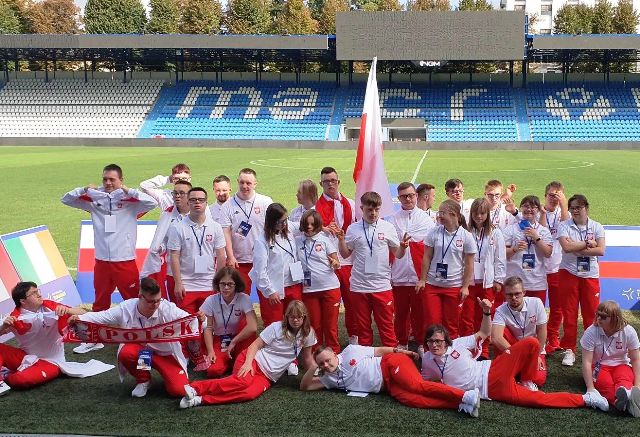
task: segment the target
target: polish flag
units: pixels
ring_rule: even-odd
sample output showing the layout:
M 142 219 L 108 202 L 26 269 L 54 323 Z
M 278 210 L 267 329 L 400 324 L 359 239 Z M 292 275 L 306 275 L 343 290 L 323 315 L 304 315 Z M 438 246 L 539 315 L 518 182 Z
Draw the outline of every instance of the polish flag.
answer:
M 383 160 L 383 154 L 381 118 L 376 72 L 377 57 L 373 59 L 368 79 L 361 122 L 360 133 L 356 158 L 354 167 L 353 178 L 356 185 L 355 203 L 356 205 L 355 212 L 357 220 L 363 216 L 360 207 L 360 197 L 365 193 L 371 191 L 377 192 L 382 197 L 382 205 L 379 217 L 385 217 L 393 214 L 393 202 Z

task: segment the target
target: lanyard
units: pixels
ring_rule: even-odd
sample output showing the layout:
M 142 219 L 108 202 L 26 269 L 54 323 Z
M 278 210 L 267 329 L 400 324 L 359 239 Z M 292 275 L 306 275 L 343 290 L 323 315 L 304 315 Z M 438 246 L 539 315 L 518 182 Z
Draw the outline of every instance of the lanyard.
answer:
M 341 389 L 347 392 L 346 385 L 344 377 L 344 373 L 341 371 L 339 367 L 338 368 L 338 382 L 337 380 L 338 385 L 338 389 Z M 342 387 L 340 387 L 340 381 L 342 381 Z
M 109 214 L 111 217 L 112 213 L 112 201 L 110 200 L 112 200 L 109 196 L 108 200 L 109 198 Z
M 311 257 L 313 249 L 317 240 L 311 240 L 311 245 L 309 250 L 307 253 L 306 246 L 306 239 L 303 243 L 304 252 L 305 256 L 306 263 L 308 269 L 309 262 L 309 258 Z
M 484 228 L 482 228 L 479 235 L 480 236 L 480 240 L 479 241 L 476 235 L 476 243 L 478 250 L 478 262 L 480 262 L 481 258 L 481 253 L 484 242 Z
M 499 206 L 495 211 L 492 216 L 492 220 L 491 218 L 492 223 L 494 226 L 498 226 L 500 217 L 500 211 L 501 207 Z
M 370 240 L 365 227 L 365 222 L 363 219 L 362 224 L 363 228 L 363 232 L 365 236 L 365 239 L 370 250 L 370 254 L 373 258 L 373 243 L 376 229 L 377 225 L 377 220 L 375 225 L 373 225 L 373 230 L 371 235 L 371 239 Z
M 527 322 L 527 311 L 524 312 L 524 321 L 522 325 L 520 323 L 516 316 L 511 310 L 509 306 L 507 304 L 507 308 L 511 314 L 514 321 L 520 329 L 522 333 L 523 338 L 525 337 L 525 333 Z
M 145 328 L 145 327 L 140 317 L 138 317 L 139 322 L 140 324 L 140 328 Z
M 444 263 L 445 256 L 457 234 L 459 227 L 458 227 L 449 242 L 446 248 L 446 249 L 443 250 L 441 260 L 442 258 L 441 263 Z M 445 233 L 445 228 L 443 225 L 442 230 L 442 246 L 444 249 Z
M 602 354 L 600 358 L 600 360 L 598 360 L 598 364 L 599 363 L 604 360 L 607 355 L 608 357 L 608 352 L 611 345 L 611 344 L 615 338 L 612 337 L 606 349 L 607 354 L 606 352 L 605 354 L 605 349 L 604 345 L 605 341 L 603 339 L 602 348 Z
M 298 336 L 297 332 L 296 335 L 294 338 L 293 344 L 294 350 L 294 354 L 296 358 L 298 355 L 298 344 L 297 342 Z
M 291 256 L 293 261 L 295 262 L 295 257 L 293 248 L 290 240 L 287 237 L 287 241 L 290 247 L 290 251 L 289 251 L 278 243 L 276 238 L 275 243 L 275 244 Z
M 545 211 L 545 215 L 548 227 L 550 228 L 548 229 L 556 229 L 556 225 L 558 220 L 558 216 L 559 212 L 557 208 L 553 215 L 554 219 L 553 223 L 551 223 L 549 217 L 550 217 L 549 213 Z
M 531 246 L 534 245 L 534 241 L 531 239 L 527 237 L 525 237 L 527 242 L 527 254 L 531 254 Z M 531 228 L 535 230 L 536 230 L 539 228 L 539 224 L 536 224 L 538 225 L 534 227 L 532 224 Z
M 449 355 L 446 355 L 445 358 L 444 363 L 442 367 L 438 364 L 435 358 L 433 358 L 433 360 L 441 374 L 441 381 L 444 385 L 444 375 L 448 358 Z
M 587 218 L 587 223 L 584 232 L 584 237 L 583 239 L 582 232 L 583 232 L 579 227 L 573 218 L 573 222 L 576 227 L 578 231 L 579 235 L 581 241 L 585 241 L 587 236 L 588 230 L 588 228 L 589 222 Z
M 202 256 L 202 250 L 204 239 L 206 229 L 206 225 L 203 226 L 202 233 L 200 240 L 199 242 L 195 230 L 195 226 L 191 225 L 191 229 L 192 231 L 199 248 L 199 255 Z
M 251 204 L 251 205 L 249 213 L 248 215 L 246 211 L 243 206 L 242 208 L 239 204 L 236 199 L 236 196 L 234 195 L 233 199 L 236 204 L 242 211 L 247 218 L 247 222 L 249 222 L 251 214 L 252 214 L 253 210 L 253 206 L 255 202 L 255 197 L 254 200 Z
M 231 305 L 229 316 L 228 316 L 225 321 L 224 311 L 222 303 L 222 297 L 223 296 L 219 295 L 219 302 L 220 310 L 222 315 L 222 319 L 225 333 L 226 336 L 227 332 L 227 328 L 232 314 L 233 314 L 233 310 L 235 303 Z

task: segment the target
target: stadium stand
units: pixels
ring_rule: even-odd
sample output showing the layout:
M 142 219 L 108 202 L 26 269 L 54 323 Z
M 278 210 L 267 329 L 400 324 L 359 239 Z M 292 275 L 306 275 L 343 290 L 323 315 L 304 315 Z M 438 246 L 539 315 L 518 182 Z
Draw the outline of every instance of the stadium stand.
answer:
M 93 80 L 89 82 L 70 79 L 46 81 L 38 79 L 23 79 L 10 82 L 0 89 L 0 136 L 10 137 L 136 137 L 162 86 L 162 80 L 135 80 L 125 83 L 115 80 Z

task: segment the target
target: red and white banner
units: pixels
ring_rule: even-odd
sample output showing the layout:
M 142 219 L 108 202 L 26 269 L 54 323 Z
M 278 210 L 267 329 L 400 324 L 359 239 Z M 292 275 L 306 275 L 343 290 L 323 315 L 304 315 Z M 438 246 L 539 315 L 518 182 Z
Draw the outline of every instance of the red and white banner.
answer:
M 360 198 L 364 193 L 372 191 L 380 194 L 382 201 L 380 216 L 385 217 L 393 214 L 394 208 L 390 189 L 384 165 L 383 154 L 381 116 L 376 73 L 377 58 L 374 58 L 369 73 L 362 116 L 359 140 L 353 176 L 356 187 L 355 202 L 356 206 L 355 213 L 358 220 L 363 216 L 360 207 Z
M 119 328 L 90 322 L 78 321 L 69 327 L 64 336 L 64 342 L 114 343 L 160 343 L 199 339 L 200 335 L 198 327 L 197 315 L 193 314 L 174 321 L 146 328 Z

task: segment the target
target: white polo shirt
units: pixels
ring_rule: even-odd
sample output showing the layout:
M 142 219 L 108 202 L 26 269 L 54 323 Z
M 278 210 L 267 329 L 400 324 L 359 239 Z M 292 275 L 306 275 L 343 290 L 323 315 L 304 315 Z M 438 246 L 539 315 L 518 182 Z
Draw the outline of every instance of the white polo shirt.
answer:
M 381 361 L 382 357 L 374 357 L 374 347 L 370 347 L 355 345 L 348 345 L 338 356 L 338 366 L 335 372 L 329 373 L 322 373 L 319 378 L 325 388 L 368 393 L 379 393 L 383 385 L 383 378 L 381 368 Z
M 209 209 L 212 219 L 216 222 L 220 224 L 221 223 L 222 207 L 225 204 L 221 204 L 217 202 L 214 203 L 210 205 L 209 204 Z
M 631 325 L 627 325 L 621 330 L 608 337 L 602 328 L 593 325 L 586 329 L 580 341 L 581 347 L 585 350 L 593 352 L 593 363 L 599 362 L 603 365 L 614 366 L 626 364 L 630 365 L 629 351 L 637 350 L 640 348 L 640 344 L 637 333 Z
M 517 252 L 507 261 L 507 277 L 514 276 L 520 277 L 523 281 L 525 290 L 547 290 L 547 283 L 545 263 L 546 259 L 541 251 L 538 249 L 534 240 L 528 240 L 520 227 L 518 222 L 504 229 L 503 233 L 505 241 L 506 247 L 516 247 L 521 240 L 529 243 L 529 247 Z M 542 241 L 550 246 L 553 246 L 553 240 L 549 230 L 538 223 L 533 227 L 538 233 Z M 523 269 L 524 254 L 534 254 L 535 264 L 533 269 Z
M 461 213 L 465 218 L 466 222 L 469 223 L 470 217 L 470 209 L 474 199 L 467 199 L 460 203 L 461 209 Z
M 90 212 L 94 234 L 95 258 L 102 261 L 116 262 L 134 260 L 136 256 L 137 222 L 138 216 L 155 208 L 157 204 L 153 198 L 146 194 L 134 189 L 129 189 L 126 195 L 122 189 L 118 189 L 110 193 L 106 193 L 102 187 L 97 189 L 89 189 L 85 192 L 84 187 L 79 187 L 65 194 L 61 200 L 63 204 Z
M 241 321 L 245 314 L 253 311 L 253 307 L 251 303 L 249 295 L 242 293 L 237 293 L 228 305 L 220 293 L 215 294 L 207 297 L 201 306 L 200 311 L 207 315 L 212 317 L 214 321 L 213 334 L 219 336 L 227 334 L 234 335 L 238 334 L 240 330 L 239 327 Z
M 301 219 L 303 214 L 307 211 L 308 211 L 303 205 L 299 205 L 299 206 L 293 209 L 289 214 L 289 220 L 294 223 L 295 223 L 297 229 L 298 228 L 299 228 Z M 315 205 L 310 208 L 310 210 L 311 210 L 315 209 Z
M 596 240 L 600 238 L 605 238 L 605 231 L 602 225 L 595 221 L 588 219 L 587 225 L 578 226 L 573 219 L 568 219 L 560 224 L 558 231 L 558 238 L 563 237 L 567 237 L 575 242 L 589 240 Z M 599 265 L 597 256 L 591 256 L 589 262 L 590 272 L 582 272 L 578 273 L 577 266 L 577 253 L 568 253 L 562 252 L 562 258 L 560 268 L 566 270 L 572 274 L 584 278 L 599 278 Z
M 303 292 L 308 293 L 336 289 L 340 287 L 340 283 L 334 270 L 331 266 L 328 258 L 329 254 L 337 254 L 337 247 L 321 232 L 312 237 L 305 236 L 296 238 L 296 243 L 298 254 L 298 258 L 302 263 L 303 271 L 309 271 L 311 274 L 311 286 L 305 285 L 303 280 Z
M 478 251 L 474 258 L 474 276 L 476 284 L 482 284 L 483 289 L 492 287 L 494 282 L 503 283 L 506 276 L 506 252 L 503 235 L 499 228 L 494 228 L 489 235 L 485 235 L 483 230 L 479 232 L 474 229 L 472 233 Z
M 170 228 L 167 249 L 180 251 L 180 270 L 183 286 L 186 291 L 211 291 L 213 278 L 215 274 L 215 260 L 216 250 L 224 248 L 226 244 L 221 226 L 209 217 L 206 218 L 202 225 L 194 223 L 188 215 L 181 221 L 175 221 Z M 206 270 L 196 271 L 196 263 L 206 266 Z
M 471 351 L 477 347 L 475 335 L 471 335 L 453 340 L 453 344 L 447 350 L 443 356 L 437 357 L 427 350 L 423 355 L 421 373 L 424 380 L 437 380 L 447 385 L 466 391 L 479 388 L 482 399 L 489 399 L 488 390 L 488 377 L 491 361 L 492 360 L 476 361 Z
M 273 201 L 270 197 L 255 193 L 253 198 L 245 201 L 239 198 L 236 194 L 221 206 L 220 225 L 224 228 L 231 228 L 233 251 L 234 255 L 238 263 L 253 263 L 253 248 L 256 240 L 259 236 L 264 234 L 264 225 L 266 209 Z M 250 223 L 251 229 L 245 238 L 239 231 L 239 227 L 242 221 Z
M 447 231 L 443 225 L 438 225 L 429 232 L 425 241 L 425 245 L 433 248 L 433 257 L 429 269 L 427 279 L 428 284 L 439 287 L 448 288 L 461 287 L 463 282 L 464 262 L 464 254 L 477 254 L 476 244 L 472 234 L 462 227 L 458 227 L 457 231 L 451 232 Z M 447 264 L 447 279 L 436 278 L 436 269 L 438 263 L 442 263 Z
M 494 325 L 505 326 L 517 340 L 521 340 L 527 337 L 536 337 L 536 327 L 547 323 L 547 317 L 544 305 L 540 299 L 536 297 L 529 297 L 525 296 L 523 306 L 519 311 L 511 309 L 506 302 L 499 306 L 496 310 L 492 323 Z M 544 348 L 542 353 L 545 353 Z
M 494 210 L 489 212 L 489 216 L 492 224 L 495 228 L 502 230 L 511 224 L 516 223 L 518 219 L 512 214 L 506 210 L 505 204 L 499 204 L 501 205 Z
M 369 293 L 386 291 L 391 289 L 390 279 L 391 275 L 391 270 L 389 262 L 389 248 L 399 247 L 399 241 L 396 230 L 392 224 L 380 218 L 376 223 L 370 224 L 363 220 L 353 223 L 348 227 L 345 237 L 345 242 L 348 248 L 353 251 L 353 266 L 351 274 L 350 291 Z
M 562 258 L 562 249 L 558 239 L 558 229 L 561 222 L 561 208 L 558 206 L 555 211 L 549 212 L 543 209 L 541 214 L 545 214 L 547 225 L 553 240 L 553 251 L 550 258 L 545 259 L 545 266 L 547 274 L 558 272 Z
M 412 242 L 423 242 L 429 231 L 435 224 L 428 214 L 416 206 L 413 210 L 405 210 L 401 209 L 389 218 L 389 222 L 396 228 L 397 236 L 400 241 L 404 238 L 405 233 L 410 236 Z M 408 286 L 415 285 L 419 279 L 416 272 L 410 250 L 407 250 L 404 257 L 399 259 L 394 259 L 391 268 L 391 276 L 393 285 L 402 286 Z
M 292 235 L 289 233 L 286 238 L 281 235 L 277 235 L 273 244 L 269 244 L 266 240 L 264 234 L 256 239 L 254 249 L 253 266 L 248 275 L 265 298 L 277 292 L 281 299 L 284 299 L 284 288 L 291 285 L 302 282 L 299 280 L 294 280 L 291 271 L 292 265 L 298 262 L 297 256 L 296 243 Z
M 311 329 L 309 335 L 303 339 L 299 331 L 294 341 L 286 340 L 283 330 L 281 321 L 276 321 L 271 324 L 261 332 L 260 337 L 266 345 L 256 353 L 255 360 L 266 377 L 275 382 L 278 380 L 296 358 L 303 348 L 314 346 L 317 342 L 315 332 Z

